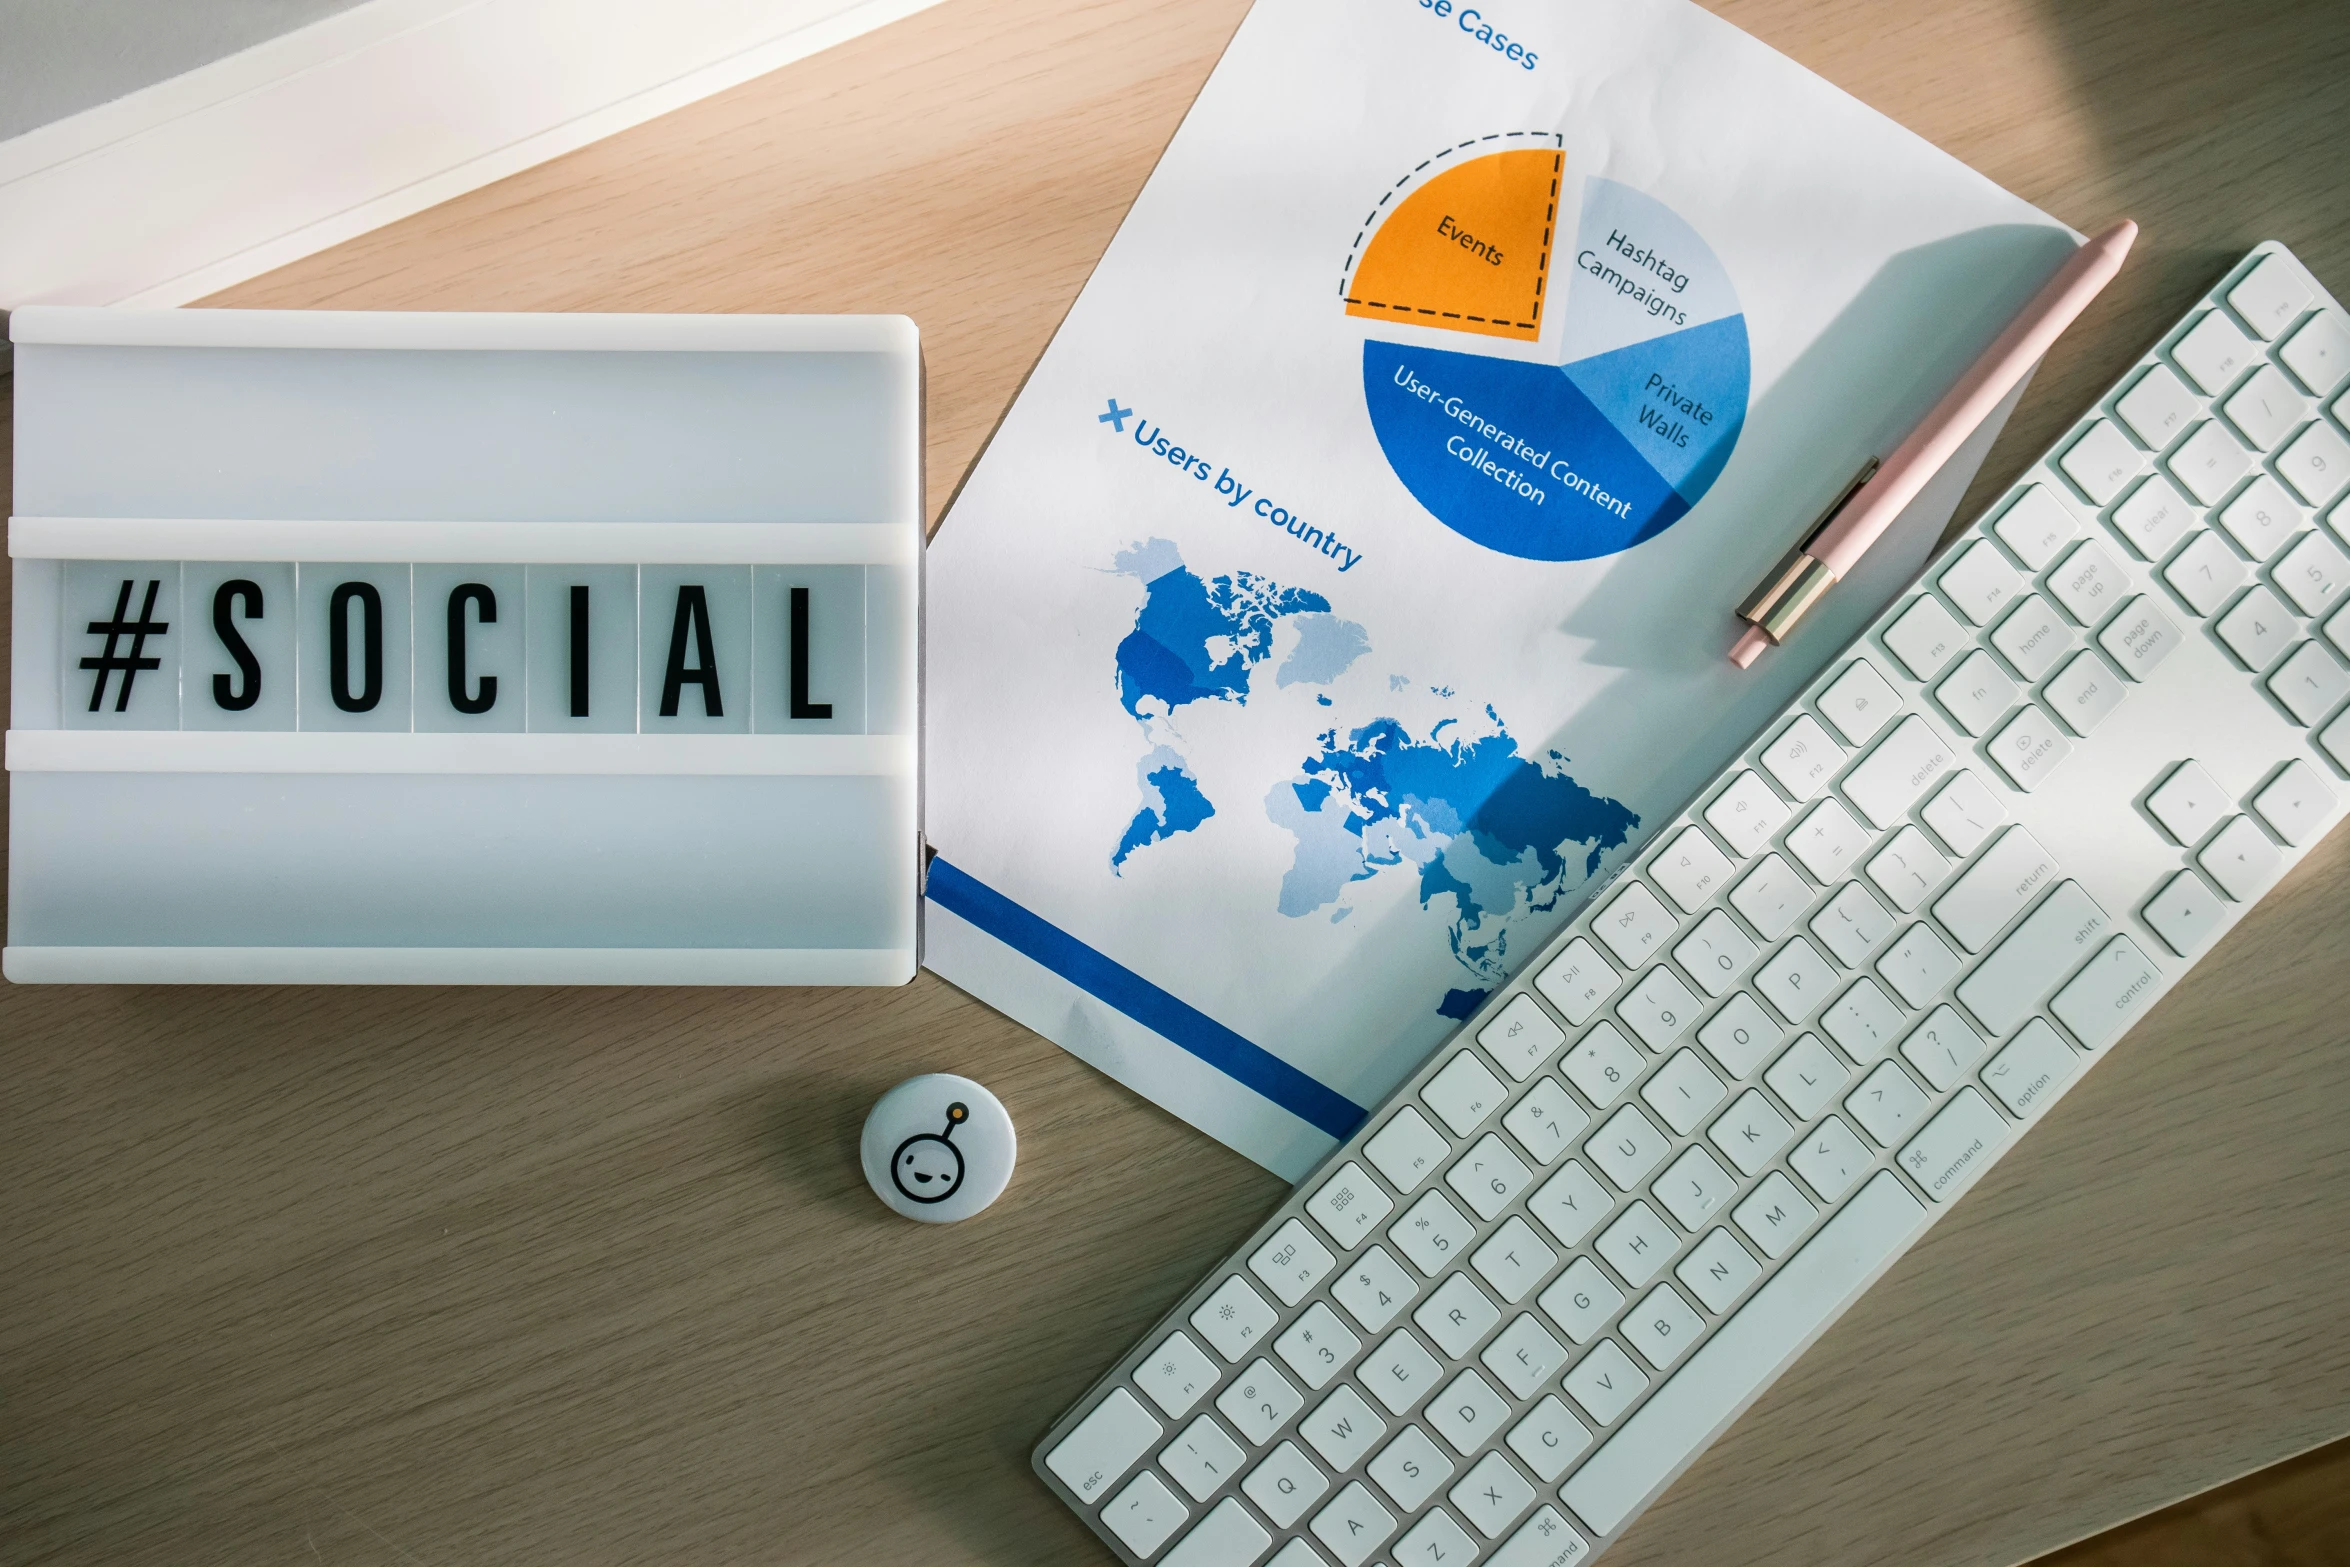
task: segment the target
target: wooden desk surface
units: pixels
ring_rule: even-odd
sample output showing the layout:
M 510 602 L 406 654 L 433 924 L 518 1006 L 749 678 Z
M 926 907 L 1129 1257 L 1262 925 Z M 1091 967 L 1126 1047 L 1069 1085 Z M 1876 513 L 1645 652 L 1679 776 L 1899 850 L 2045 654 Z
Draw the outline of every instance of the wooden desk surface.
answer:
M 1277 1198 L 1277 1182 L 927 975 L 903 991 L 1 989 L 0 1014 L 0 1558 L 28 1562 L 1106 1562 L 1026 1471 L 1026 1451 L 1054 1414 Z M 1619 1563 L 2010 1563 L 2350 1430 L 2350 961 L 2350 835 L 2337 834 L 1786 1379 L 1635 1530 Z M 907 311 L 926 333 L 931 503 L 942 506 L 1064 311 L 1243 10 L 1242 0 L 954 0 L 909 21 L 231 291 L 221 304 L 384 308 Z M 2246 246 L 2273 234 L 2350 291 L 2350 10 L 2334 0 L 1952 0 L 1933 6 L 1733 0 L 1725 14 L 2081 229 L 2133 214 L 2147 231 L 2124 278 L 2057 350 L 1976 488 L 1987 497 Z M 1023 1163 L 1008 1196 L 981 1222 L 936 1233 L 888 1217 L 860 1186 L 854 1137 L 870 1099 L 903 1074 L 943 1067 L 989 1080 L 1019 1119 Z

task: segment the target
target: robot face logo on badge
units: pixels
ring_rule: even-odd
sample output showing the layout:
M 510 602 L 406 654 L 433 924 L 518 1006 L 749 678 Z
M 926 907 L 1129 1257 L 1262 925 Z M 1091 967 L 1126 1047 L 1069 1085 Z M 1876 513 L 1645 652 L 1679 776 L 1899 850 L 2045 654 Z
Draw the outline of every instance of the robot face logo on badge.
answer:
M 893 1153 L 889 1169 L 893 1186 L 911 1201 L 927 1204 L 944 1201 L 961 1189 L 965 1172 L 964 1154 L 950 1141 L 956 1128 L 968 1118 L 969 1110 L 963 1102 L 949 1104 L 943 1133 L 919 1133 L 905 1139 Z

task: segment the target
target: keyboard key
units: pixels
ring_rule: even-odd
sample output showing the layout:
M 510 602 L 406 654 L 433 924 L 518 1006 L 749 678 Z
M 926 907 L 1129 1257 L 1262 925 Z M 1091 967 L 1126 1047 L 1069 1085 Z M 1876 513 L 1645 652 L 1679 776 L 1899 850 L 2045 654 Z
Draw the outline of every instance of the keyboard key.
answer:
M 2248 444 L 2258 451 L 2276 446 L 2307 414 L 2307 404 L 2280 370 L 2263 363 L 2226 402 L 2222 410 Z
M 1864 1078 L 1858 1088 L 1844 1099 L 1844 1108 L 1879 1145 L 1895 1146 L 1924 1113 L 1929 1101 L 1905 1071 L 1891 1061 L 1886 1061 Z
M 1584 1153 L 1620 1188 L 1628 1191 L 1638 1186 L 1663 1158 L 1671 1143 L 1636 1106 L 1627 1105 L 1616 1111 L 1584 1145 Z
M 2115 413 L 2145 445 L 2159 451 L 2184 431 L 2201 411 L 2202 399 L 2166 366 L 2156 364 L 2116 402 Z
M 2157 473 L 2138 486 L 2112 514 L 2112 523 L 2143 559 L 2160 560 L 2198 521 L 2188 502 L 2165 477 Z
M 1950 871 L 1951 863 L 1916 827 L 1903 826 L 1868 861 L 1864 871 L 1870 881 L 1898 909 L 1907 914 L 1919 907 Z
M 1577 1257 L 1538 1299 L 1537 1305 L 1578 1345 L 1590 1342 L 1627 1298 L 1595 1263 L 1584 1257 Z
M 1498 1539 L 1535 1499 L 1533 1490 L 1500 1453 L 1488 1453 L 1448 1495 L 1448 1499 L 1488 1539 Z M 1466 1560 L 1466 1556 L 1439 1558 L 1431 1556 L 1412 1559 L 1408 1553 L 1398 1552 L 1404 1560 Z
M 1619 1015 L 1652 1050 L 1662 1051 L 1678 1037 L 1702 1009 L 1696 997 L 1671 969 L 1659 965 L 1645 976 L 1618 1005 Z
M 2039 786 L 2068 758 L 2073 748 L 2044 709 L 2028 704 L 2004 725 L 1990 741 L 1988 749 L 1994 761 L 2018 788 L 2028 791 Z
M 1788 848 L 1818 882 L 1831 885 L 1851 869 L 1856 856 L 1869 845 L 1871 837 L 1835 799 L 1827 799 L 1815 804 L 1789 833 L 1785 841 Z
M 1800 715 L 1761 752 L 1759 760 L 1788 796 L 1799 802 L 1814 797 L 1841 764 L 1843 751 L 1810 714 Z
M 1046 1466 L 1084 1503 L 1095 1501 L 1158 1441 L 1165 1429 L 1130 1392 L 1117 1387 L 1047 1455 Z
M 1653 1192 L 1684 1229 L 1695 1231 L 1735 1194 L 1738 1183 L 1701 1147 L 1693 1146 L 1684 1151 L 1657 1181 Z
M 1962 858 L 1973 853 L 2007 818 L 2006 809 L 1975 774 L 1967 772 L 1952 778 L 1920 812 L 1923 821 L 1953 853 Z
M 1673 1233 L 1645 1202 L 1634 1202 L 1595 1242 L 1595 1248 L 1625 1282 L 1636 1288 L 1645 1284 L 1669 1259 L 1677 1245 Z
M 2190 760 L 2181 763 L 2147 798 L 2148 810 L 2181 846 L 2192 847 L 2233 809 L 2230 797 L 2198 762 Z
M 1785 823 L 1791 813 L 1787 804 L 1753 771 L 1741 772 L 1703 813 L 1707 822 L 1717 831 L 1741 859 L 1750 858 L 1766 846 L 1771 836 Z
M 1455 1461 L 1418 1426 L 1408 1426 L 1367 1466 L 1366 1474 L 1406 1512 L 1418 1509 L 1454 1473 Z
M 2338 802 L 2313 768 L 2295 759 L 2255 795 L 2251 803 L 2253 811 L 2286 843 L 2302 847 L 2314 841 Z
M 2282 869 L 2282 854 L 2248 817 L 2239 816 L 2232 819 L 2197 856 L 2197 864 L 2233 901 L 2252 903 L 2275 879 Z
M 1489 1561 L 1486 1567 L 1576 1567 L 1590 1558 L 1590 1548 L 1555 1509 L 1546 1505 L 1537 1509 L 1533 1515 Z
M 2336 602 L 2345 583 L 2350 581 L 2350 560 L 2329 538 L 2312 530 L 2272 569 L 2275 583 L 2305 616 L 2321 616 Z
M 1881 674 L 1865 660 L 1856 660 L 1816 699 L 1819 710 L 1849 745 L 1862 745 L 1899 712 L 1899 698 Z
M 2184 489 L 2206 507 L 2216 504 L 2252 466 L 2253 456 L 2221 422 L 2213 419 L 2197 427 L 2166 460 L 2169 473 Z
M 1930 786 L 1957 764 L 1953 751 L 1922 718 L 1910 716 L 1903 718 L 1845 778 L 1841 791 L 1866 819 L 1881 829 L 1901 820 Z
M 2227 533 L 2255 560 L 2266 560 L 2304 524 L 2303 512 L 2274 480 L 2262 473 L 2219 513 L 2218 520 Z
M 1718 998 L 1735 986 L 1738 977 L 1760 952 L 1757 946 L 1728 915 L 1717 909 L 1709 912 L 1673 950 L 1673 957 L 1709 996 Z
M 1161 1567 L 1220 1567 L 1233 1561 L 1254 1561 L 1271 1543 L 1271 1537 L 1237 1500 L 1227 1498 L 1215 1508 L 1161 1561 Z
M 2010 1033 L 2032 1011 L 2060 977 L 2080 964 L 2110 930 L 2112 922 L 2076 882 L 2064 881 L 1957 987 L 1958 1000 L 1996 1037 Z
M 1306 1204 L 1307 1211 L 1341 1247 L 1350 1250 L 1393 1210 L 1393 1203 L 1358 1164 L 1350 1162 L 1329 1178 Z
M 1890 1049 L 1901 1022 L 1901 1011 L 1870 979 L 1862 978 L 1849 987 L 1822 1015 L 1820 1027 L 1847 1055 L 1861 1062 L 1873 1061 Z
M 2099 419 L 2058 458 L 2058 465 L 2090 500 L 2102 506 L 2117 496 L 2142 465 L 2138 450 L 2114 423 Z
M 1538 1164 L 1547 1165 L 1567 1150 L 1569 1143 L 1589 1125 L 1589 1117 L 1555 1079 L 1545 1078 L 1528 1090 L 1504 1117 L 1503 1125 Z
M 1960 960 L 1930 928 L 1920 923 L 1902 934 L 1877 962 L 1878 973 L 1909 1006 L 1920 1009 L 1941 991 L 1960 966 Z
M 1824 1202 L 1834 1203 L 1871 1167 L 1873 1157 L 1859 1138 L 1840 1117 L 1831 1116 L 1807 1133 L 1790 1158 L 1790 1163 Z
M 1775 940 L 1797 921 L 1812 899 L 1812 888 L 1777 853 L 1765 856 L 1730 892 L 1730 903 L 1765 940 Z
M 1474 1541 L 1449 1514 L 1439 1507 L 1415 1524 L 1397 1543 L 1394 1555 L 1408 1561 L 1466 1561 L 1474 1554 Z
M 1464 1457 L 1474 1457 L 1479 1447 L 1509 1417 L 1509 1405 L 1476 1370 L 1461 1370 L 1430 1402 L 1422 1417 Z
M 2208 616 L 2242 584 L 2249 569 L 2214 533 L 2199 533 L 2163 571 L 2163 578 L 2197 615 Z
M 1981 736 L 2014 706 L 2021 689 L 1988 653 L 1978 649 L 1970 653 L 1935 689 L 1935 696 L 1956 723 L 1969 735 Z
M 1133 1376 L 1137 1386 L 1171 1419 L 1186 1414 L 1218 1379 L 1217 1367 L 1189 1337 L 1178 1330 L 1136 1369 Z
M 1613 1102 L 1645 1066 L 1638 1052 L 1612 1023 L 1602 1020 L 1563 1058 L 1562 1067 L 1567 1077 L 1595 1107 L 1605 1110 Z
M 2279 357 L 2307 390 L 2322 397 L 2350 374 L 2350 331 L 2340 313 L 2327 308 L 2302 326 L 2280 350 Z
M 1520 993 L 1478 1033 L 1478 1042 L 1516 1081 L 1523 1082 L 1535 1072 L 1552 1051 L 1564 1043 L 1565 1035 L 1530 996 Z
M 1570 1161 L 1528 1200 L 1527 1210 L 1565 1246 L 1578 1245 L 1612 1206 L 1613 1199 L 1581 1163 Z
M 1429 1192 L 1388 1230 L 1388 1239 L 1425 1275 L 1435 1278 L 1455 1261 L 1459 1252 L 1474 1237 L 1475 1227 L 1439 1193 Z
M 2291 263 L 2273 252 L 2257 264 L 2228 294 L 2228 302 L 2261 337 L 2274 339 L 2307 309 L 2313 298 Z
M 1817 1209 L 1785 1175 L 1773 1171 L 1733 1212 L 1732 1219 L 1766 1257 L 1777 1259 L 1791 1250 L 1817 1215 Z
M 2075 735 L 2086 737 L 2121 704 L 2126 688 L 2123 679 L 2094 651 L 2077 652 L 2044 687 L 2041 695 L 2051 709 Z
M 1727 881 L 1732 868 L 1728 858 L 1700 827 L 1686 827 L 1651 860 L 1647 868 L 1649 876 L 1684 913 L 1694 914 L 1704 907 Z
M 1309 1389 L 1320 1390 L 1360 1351 L 1361 1341 L 1322 1302 L 1315 1302 L 1274 1342 L 1275 1351 Z
M 2295 493 L 2312 506 L 2322 505 L 2342 488 L 2345 479 L 2350 479 L 2350 442 L 2322 420 L 2310 426 L 2275 458 L 2276 469 Z
M 1946 1091 L 1965 1077 L 1988 1047 L 1987 1042 L 1947 1005 L 1938 1007 L 1902 1042 L 1899 1053 L 1938 1092 Z
M 1746 1078 L 1778 1045 L 1785 1033 L 1748 994 L 1741 993 L 1732 997 L 1699 1031 L 1699 1042 L 1733 1079 Z M 1805 974 L 1802 980 L 1823 996 L 1834 980 L 1822 964 L 1816 972 Z M 1795 969 L 1781 969 L 1782 979 L 1795 978 Z M 1799 941 L 1790 945 L 1810 951 L 1808 944 Z M 1665 1073 L 1660 1073 L 1651 1086 L 1664 1080 Z M 1818 964 L 1817 955 L 1812 953 L 1811 963 Z M 1792 961 L 1800 965 L 1804 960 L 1799 956 Z M 1676 1125 L 1676 1131 L 1686 1132 L 1687 1128 Z
M 1989 852 L 1967 870 L 1933 906 L 1934 917 L 1970 952 L 1981 951 L 1999 931 L 2059 874 L 2056 862 L 2024 828 L 2009 827 Z
M 1798 937 L 1779 951 L 1756 975 L 1755 986 L 1782 1015 L 1793 1021 L 1802 1019 L 1827 998 L 1834 986 L 1836 973 L 1808 940 Z M 1734 1070 L 1734 1076 L 1747 1076 L 1756 1058 L 1752 1052 L 1773 1049 L 1781 1035 L 1777 1029 L 1758 1030 L 1743 1016 L 1738 1020 L 1748 1030 L 1744 1038 L 1732 1036 L 1722 1042 L 1733 1049 L 1743 1070 Z M 1707 1036 L 1731 1010 L 1727 1008 L 1700 1032 L 1700 1038 L 1721 1060 L 1721 1052 Z
M 1216 1407 L 1251 1444 L 1262 1445 L 1302 1407 L 1303 1397 L 1268 1360 L 1260 1356 L 1218 1396 Z
M 1386 1425 L 1350 1384 L 1342 1384 L 1300 1423 L 1300 1434 L 1335 1472 L 1344 1473 L 1369 1451 L 1385 1433 Z
M 2182 870 L 2172 877 L 2144 908 L 2144 919 L 2177 954 L 2193 959 L 2218 931 L 2223 917 L 2223 908 L 2218 898 L 2194 872 Z
M 1396 1113 L 1381 1131 L 1365 1143 L 1364 1152 L 1386 1180 L 1402 1194 L 1410 1194 L 1451 1152 L 1451 1144 L 1427 1122 L 1414 1107 L 1407 1105 Z
M 1702 1321 L 1669 1283 L 1660 1284 L 1626 1313 L 1622 1327 L 1623 1336 L 1652 1368 L 1666 1371 L 1689 1350 L 1703 1331 Z
M 2013 1129 L 1973 1087 L 1964 1088 L 1901 1150 L 1900 1163 L 1936 1203 L 1953 1201 L 2002 1152 L 2013 1135 Z
M 2039 1109 L 2079 1072 L 2081 1059 L 2043 1019 L 2034 1017 L 1985 1070 L 1982 1081 L 2011 1113 L 2022 1117 Z
M 2078 535 L 2079 525 L 2072 512 L 2046 485 L 2030 485 L 1992 526 L 2000 539 L 2032 572 L 2044 568 L 2068 542 Z
M 1146 1470 L 1101 1510 L 1102 1523 L 1139 1556 L 1150 1556 L 1183 1524 L 1187 1510 L 1156 1475 Z
M 1401 1416 L 1410 1410 L 1443 1377 L 1443 1367 L 1408 1329 L 1399 1328 L 1382 1341 L 1366 1358 L 1356 1374 L 1360 1383 L 1392 1413 Z
M 1249 1268 L 1287 1305 L 1296 1305 L 1335 1267 L 1335 1258 L 1299 1221 L 1292 1218 L 1249 1258 Z
M 1627 969 L 1639 965 L 1669 936 L 1677 923 L 1647 886 L 1635 880 L 1616 896 L 1592 923 L 1592 928 Z
M 1311 1529 L 1335 1557 L 1340 1567 L 1360 1567 L 1394 1530 L 1395 1520 L 1360 1482 L 1350 1484 L 1312 1520 Z
M 1204 1501 L 1216 1492 L 1243 1461 L 1244 1452 L 1210 1415 L 1202 1414 L 1181 1432 L 1159 1456 L 1159 1467 L 1197 1501 Z
M 2205 394 L 2217 394 L 2259 355 L 2257 345 L 2223 311 L 2211 310 L 2171 349 L 2171 356 Z
M 1793 1126 L 1762 1093 L 1749 1088 L 1708 1131 L 1708 1139 L 1729 1158 L 1743 1174 L 1751 1177 L 1772 1160 L 1793 1136 Z
M 1498 1136 L 1488 1133 L 1451 1168 L 1446 1181 L 1484 1220 L 1491 1220 L 1531 1183 L 1533 1175 Z
M 1939 587 L 1962 614 L 1975 626 L 1986 626 L 2027 588 L 2024 580 L 1990 543 L 1978 540 L 1965 546 L 1938 578 Z
M 1771 1378 L 1782 1363 L 1816 1335 L 1822 1325 L 1906 1244 L 1925 1218 L 1924 1208 L 1891 1172 L 1882 1172 L 1699 1348 L 1693 1357 L 1570 1477 L 1560 1495 L 1570 1508 L 1597 1534 L 1610 1534 Z
M 1588 1447 L 1592 1433 L 1554 1396 L 1543 1398 L 1511 1432 L 1508 1438 L 1509 1446 L 1544 1485 L 1555 1484 L 1575 1457 Z
M 1913 677 L 1923 682 L 1935 676 L 1968 645 L 1969 636 L 1953 615 L 1932 594 L 1923 594 L 1883 633 L 1886 645 Z
M 1420 1099 L 1450 1127 L 1456 1136 L 1465 1137 L 1501 1104 L 1504 1094 L 1500 1081 L 1472 1054 L 1464 1050 L 1424 1085 Z
M 1567 1020 L 1570 1026 L 1580 1026 L 1595 1015 L 1620 982 L 1620 975 L 1587 939 L 1578 936 L 1547 966 L 1535 982 L 1536 988 Z
M 2268 689 L 2302 725 L 2314 725 L 2350 691 L 2350 676 L 2334 656 L 2314 642 L 2304 642 L 2266 682 Z
M 1418 1285 L 1383 1247 L 1375 1246 L 1352 1262 L 1332 1288 L 1332 1295 L 1367 1331 L 1378 1332 L 1418 1293 Z
M 1564 1378 L 1565 1389 L 1591 1420 L 1603 1426 L 1612 1423 L 1647 1385 L 1649 1379 L 1612 1339 L 1604 1339 Z
M 1856 967 L 1876 944 L 1892 932 L 1893 919 L 1878 900 L 1857 882 L 1842 885 L 1807 928 L 1847 968 Z
M 1231 1277 L 1193 1313 L 1190 1322 L 1194 1331 L 1207 1340 L 1228 1362 L 1238 1362 L 1278 1320 L 1276 1312 L 1241 1277 Z
M 1713 1313 L 1719 1314 L 1760 1274 L 1760 1268 L 1749 1253 L 1724 1229 L 1716 1229 L 1709 1233 L 1676 1269 L 1676 1276 Z
M 2350 774 L 2350 710 L 2346 710 L 2326 725 L 2315 737 L 2318 744 L 2341 770 Z M 2337 615 L 2337 622 L 2344 617 Z
M 1694 1052 L 1686 1049 L 1677 1052 L 1641 1089 L 1641 1098 L 1679 1135 L 1687 1135 L 1728 1092 Z
M 1480 1361 L 1515 1398 L 1529 1398 L 1565 1364 L 1568 1352 L 1529 1315 L 1520 1315 L 1511 1322 L 1480 1355 Z
M 2214 628 L 2221 640 L 2248 669 L 2258 673 L 2282 654 L 2297 632 L 2297 623 L 2279 598 L 2265 586 L 2256 585 L 2218 620 Z
M 1242 1490 L 1277 1528 L 1288 1529 L 1328 1490 L 1330 1481 L 1293 1442 L 1283 1441 L 1242 1481 Z M 1235 1553 L 1229 1560 L 1252 1560 L 1247 1553 Z
M 1765 1083 L 1787 1104 L 1799 1120 L 1810 1121 L 1822 1111 L 1850 1078 L 1851 1067 L 1813 1034 L 1805 1033 L 1765 1073 Z
M 2050 1009 L 2083 1046 L 2095 1051 L 2118 1036 L 2150 1006 L 2160 984 L 2160 973 L 2128 936 L 2116 936 L 2051 1000 Z

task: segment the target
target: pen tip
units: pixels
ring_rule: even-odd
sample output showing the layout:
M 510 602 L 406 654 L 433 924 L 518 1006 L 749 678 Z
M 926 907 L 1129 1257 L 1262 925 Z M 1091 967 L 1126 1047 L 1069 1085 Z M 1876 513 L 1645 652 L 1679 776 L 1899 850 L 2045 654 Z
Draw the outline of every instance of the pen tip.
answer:
M 1759 628 L 1749 625 L 1729 652 L 1730 661 L 1739 668 L 1750 668 L 1769 645 L 1769 641 Z

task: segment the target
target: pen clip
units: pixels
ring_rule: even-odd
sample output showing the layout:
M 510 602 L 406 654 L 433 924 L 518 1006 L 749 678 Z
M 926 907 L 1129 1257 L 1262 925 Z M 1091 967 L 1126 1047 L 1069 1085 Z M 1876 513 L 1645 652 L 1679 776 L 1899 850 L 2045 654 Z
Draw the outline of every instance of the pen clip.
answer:
M 1754 625 L 1774 644 L 1782 642 L 1793 626 L 1839 576 L 1809 552 L 1811 546 L 1879 468 L 1879 458 L 1869 457 L 1803 535 L 1735 612 L 1740 618 Z

